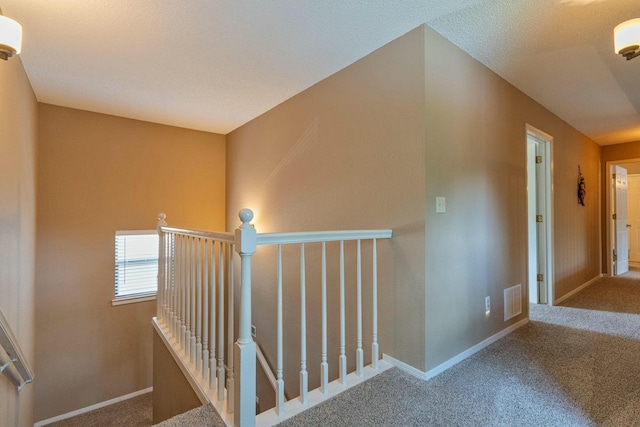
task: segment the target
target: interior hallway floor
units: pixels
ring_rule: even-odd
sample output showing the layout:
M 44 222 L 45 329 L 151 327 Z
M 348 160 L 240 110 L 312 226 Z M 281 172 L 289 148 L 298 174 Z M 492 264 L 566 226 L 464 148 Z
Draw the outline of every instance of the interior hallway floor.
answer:
M 335 399 L 284 422 L 281 426 L 342 425 L 357 426 L 602 426 L 640 426 L 640 311 L 640 275 L 637 270 L 620 277 L 605 277 L 558 306 L 530 305 L 530 323 L 429 381 L 420 380 L 396 369 L 385 372 L 371 381 L 347 391 Z
M 530 305 L 530 322 L 517 330 L 429 381 L 420 380 L 396 368 L 386 371 L 373 379 L 280 424 L 284 427 L 295 426 L 594 426 L 640 426 L 640 365 L 637 358 L 640 353 L 640 271 L 635 270 L 624 276 L 601 278 L 588 288 L 556 307 Z M 203 407 L 166 422 L 162 426 L 219 426 L 217 421 L 202 418 Z M 93 426 L 107 426 L 125 425 L 115 418 Z M 75 426 L 79 424 L 54 424 L 58 427 Z

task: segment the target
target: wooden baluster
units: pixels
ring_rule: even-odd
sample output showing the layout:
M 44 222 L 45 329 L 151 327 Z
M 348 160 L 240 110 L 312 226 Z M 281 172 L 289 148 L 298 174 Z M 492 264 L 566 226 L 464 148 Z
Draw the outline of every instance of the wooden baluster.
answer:
M 168 314 L 169 296 L 170 294 L 169 289 L 171 260 L 169 251 L 170 239 L 171 238 L 170 234 L 163 233 L 162 251 L 163 257 L 163 271 L 164 277 L 162 281 L 162 297 L 161 312 L 164 328 L 169 329 Z
M 179 238 L 174 234 L 172 234 L 173 242 L 174 267 L 173 276 L 173 290 L 172 313 L 172 336 L 177 339 L 178 336 L 177 324 L 178 312 L 179 279 Z
M 167 321 L 164 315 L 164 303 L 166 272 L 166 266 L 165 262 L 166 258 L 165 249 L 165 234 L 162 230 L 161 227 L 168 225 L 165 220 L 166 216 L 163 212 L 158 215 L 157 231 L 159 239 L 158 254 L 158 271 L 157 280 L 156 303 L 156 319 L 163 324 Z
M 233 255 L 234 251 L 234 244 L 228 244 L 229 254 L 229 276 L 227 322 L 228 327 L 227 340 L 227 352 L 228 350 L 227 361 L 228 366 L 227 375 L 227 410 L 229 413 L 233 413 L 234 405 L 235 386 L 234 371 L 234 342 L 235 338 L 234 329 L 234 311 L 234 286 L 235 282 L 234 269 L 234 259 Z
M 347 368 L 346 345 L 346 317 L 345 313 L 346 309 L 345 298 L 345 271 L 344 248 L 344 242 L 342 239 L 340 242 L 340 345 L 339 368 L 339 378 L 340 382 L 343 386 L 347 384 Z
M 255 253 L 257 244 L 256 230 L 249 224 L 253 218 L 253 212 L 248 209 L 242 209 L 239 214 L 242 224 L 236 231 L 235 237 L 236 243 L 236 251 L 241 255 L 241 286 L 239 324 L 239 334 L 234 355 L 235 359 L 237 386 L 234 391 L 234 426 L 255 426 L 255 406 L 256 389 L 256 347 L 251 335 L 251 256 Z
M 173 292 L 172 294 L 173 280 L 173 274 L 174 255 L 171 250 L 172 246 L 172 239 L 173 237 L 171 233 L 165 233 L 165 262 L 166 266 L 165 271 L 165 284 L 164 291 L 165 293 L 163 298 L 164 302 L 163 314 L 165 330 L 170 334 L 172 329 L 171 307 Z
M 184 323 L 183 326 L 183 349 L 187 357 L 190 357 L 190 303 L 189 288 L 190 284 L 189 277 L 189 248 L 190 236 L 183 236 L 183 284 L 182 288 L 183 312 Z
M 322 246 L 322 343 L 321 366 L 321 376 L 320 380 L 321 384 L 321 392 L 324 394 L 328 394 L 328 374 L 327 349 L 327 300 L 326 277 L 326 242 L 322 241 Z
M 208 380 L 209 378 L 209 351 L 208 347 L 209 327 L 209 288 L 210 286 L 208 264 L 209 266 L 209 240 L 205 238 L 204 243 L 203 266 L 203 329 L 202 333 L 203 343 L 202 360 L 203 358 L 202 375 L 203 379 Z
M 357 338 L 356 361 L 356 365 L 357 375 L 361 377 L 363 376 L 364 362 L 364 354 L 362 344 L 362 285 L 361 262 L 361 242 L 359 239 L 357 242 Z
M 224 249 L 223 242 L 219 242 L 219 283 L 218 314 L 218 349 L 217 347 L 218 357 L 217 375 L 218 383 L 217 394 L 218 401 L 224 400 L 225 390 L 225 378 L 224 355 L 224 273 L 225 264 L 224 261 Z
M 282 245 L 277 245 L 278 251 L 277 280 L 278 278 L 277 291 L 277 358 L 276 381 L 276 411 L 278 415 L 282 415 L 284 412 L 284 391 L 283 368 L 283 294 L 282 259 Z
M 202 297 L 202 239 L 197 237 L 196 242 L 196 316 L 196 368 L 199 372 L 202 368 L 202 306 L 203 302 Z
M 211 311 L 209 320 L 210 324 L 209 330 L 210 334 L 210 357 L 209 362 L 210 378 L 209 389 L 215 389 L 215 384 L 216 378 L 215 374 L 216 370 L 216 311 L 217 308 L 216 303 L 216 288 L 217 284 L 216 271 L 216 241 L 211 241 L 211 279 L 210 302 L 210 311 Z
M 186 282 L 186 267 L 187 263 L 186 246 L 186 236 L 181 234 L 181 269 L 180 273 L 181 275 L 180 298 L 180 315 L 181 319 L 180 338 L 181 348 L 184 352 L 186 346 L 186 342 L 185 337 L 187 336 L 186 329 L 186 315 L 187 311 L 186 294 L 185 288 L 187 283 Z
M 167 237 L 168 237 L 168 243 L 167 252 L 169 257 L 168 264 L 168 275 L 167 292 L 168 292 L 166 300 L 167 300 L 166 310 L 167 312 L 167 319 L 171 319 L 168 322 L 170 331 L 174 330 L 173 329 L 173 325 L 171 325 L 173 318 L 173 308 L 175 289 L 175 237 L 173 233 L 169 233 Z
M 186 236 L 182 236 L 182 246 L 182 263 L 181 274 L 182 278 L 181 289 L 181 329 L 181 343 L 183 351 L 188 355 L 189 346 L 187 324 L 188 320 L 187 309 L 187 264 L 186 241 L 187 240 Z
M 174 251 L 175 261 L 176 265 L 173 273 L 174 277 L 174 290 L 173 313 L 173 336 L 179 343 L 179 330 L 178 326 L 179 322 L 179 294 L 180 290 L 179 286 L 180 282 L 180 277 L 179 273 L 180 269 L 180 240 L 178 235 L 174 234 L 173 236 L 174 242 Z
M 305 251 L 305 246 L 302 242 L 300 250 L 300 287 L 301 309 L 300 327 L 301 329 L 301 358 L 300 383 L 300 401 L 305 405 L 308 401 L 308 383 L 307 360 L 306 327 L 306 274 Z
M 373 247 L 372 251 L 373 261 L 372 259 L 373 267 L 373 274 L 372 278 L 373 282 L 372 284 L 373 290 L 373 327 L 372 350 L 372 366 L 376 371 L 379 367 L 379 349 L 377 337 L 378 333 L 378 309 L 377 290 L 378 286 L 377 281 L 377 240 L 373 238 Z
M 196 316 L 197 312 L 196 295 L 196 238 L 192 237 L 189 244 L 190 258 L 190 287 L 189 285 L 190 300 L 190 359 L 192 363 L 196 363 L 196 328 L 197 320 Z

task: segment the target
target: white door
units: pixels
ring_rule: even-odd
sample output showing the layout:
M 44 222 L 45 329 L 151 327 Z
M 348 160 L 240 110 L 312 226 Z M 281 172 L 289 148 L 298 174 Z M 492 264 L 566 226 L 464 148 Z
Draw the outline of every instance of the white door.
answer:
M 614 193 L 615 197 L 614 206 L 615 246 L 614 260 L 615 268 L 615 275 L 620 275 L 626 273 L 629 267 L 629 256 L 628 233 L 627 229 L 628 219 L 627 170 L 621 166 L 615 165 L 614 183 L 615 189 Z
M 535 304 L 539 303 L 538 286 L 537 278 L 538 270 L 538 258 L 537 227 L 536 218 L 537 212 L 536 167 L 536 150 L 537 142 L 529 137 L 527 145 L 527 194 L 528 216 L 527 225 L 528 223 L 528 284 L 529 302 Z
M 536 142 L 536 156 L 541 162 L 536 161 L 536 205 L 537 209 L 536 222 L 536 228 L 538 251 L 537 263 L 539 268 L 537 269 L 538 275 L 537 280 L 538 286 L 538 303 L 543 304 L 548 304 L 548 297 L 547 238 L 547 230 L 549 218 L 547 218 L 547 188 L 548 190 L 547 175 L 545 169 L 548 161 L 545 148 L 544 143 Z
M 547 262 L 549 257 L 547 244 L 549 231 L 548 204 L 549 187 L 547 142 L 540 138 L 528 132 L 527 137 L 527 198 L 528 250 L 528 281 L 529 303 L 549 304 L 549 270 Z
M 628 218 L 630 227 L 628 231 L 629 242 L 630 262 L 640 266 L 640 175 L 627 175 L 628 191 Z

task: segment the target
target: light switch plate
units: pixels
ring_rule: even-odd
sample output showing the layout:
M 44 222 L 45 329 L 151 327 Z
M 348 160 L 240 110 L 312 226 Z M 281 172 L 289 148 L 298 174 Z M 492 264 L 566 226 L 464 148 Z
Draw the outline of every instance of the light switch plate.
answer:
M 445 197 L 436 197 L 436 213 L 445 213 L 446 211 L 446 202 Z

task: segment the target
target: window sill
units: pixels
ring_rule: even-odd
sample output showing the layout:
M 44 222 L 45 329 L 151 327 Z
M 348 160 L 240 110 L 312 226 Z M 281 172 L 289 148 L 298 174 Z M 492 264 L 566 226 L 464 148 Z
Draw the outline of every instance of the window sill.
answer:
M 147 295 L 127 297 L 122 297 L 116 298 L 111 301 L 111 305 L 114 306 L 137 303 L 155 300 L 157 295 L 153 294 L 154 295 Z

